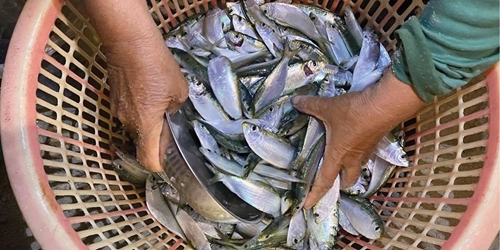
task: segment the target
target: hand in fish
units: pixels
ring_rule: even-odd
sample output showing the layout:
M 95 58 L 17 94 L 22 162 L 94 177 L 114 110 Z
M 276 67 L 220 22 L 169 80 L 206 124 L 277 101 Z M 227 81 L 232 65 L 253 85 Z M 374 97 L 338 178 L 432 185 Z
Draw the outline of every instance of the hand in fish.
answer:
M 336 177 L 340 172 L 341 180 L 341 187 L 346 188 L 352 186 L 358 179 L 360 172 L 360 166 L 367 161 L 380 139 L 394 127 L 426 104 L 419 99 L 411 88 L 397 79 L 390 70 L 385 73 L 380 83 L 369 87 L 363 91 L 350 93 L 332 98 L 312 96 L 298 96 L 292 99 L 292 102 L 297 109 L 303 112 L 314 116 L 324 122 L 326 130 L 326 145 L 323 163 L 311 192 L 307 197 L 304 208 L 311 208 L 331 187 Z M 408 96 L 408 102 L 401 102 L 399 106 L 394 106 L 393 100 L 400 99 L 402 95 Z M 401 91 L 396 93 L 395 88 Z

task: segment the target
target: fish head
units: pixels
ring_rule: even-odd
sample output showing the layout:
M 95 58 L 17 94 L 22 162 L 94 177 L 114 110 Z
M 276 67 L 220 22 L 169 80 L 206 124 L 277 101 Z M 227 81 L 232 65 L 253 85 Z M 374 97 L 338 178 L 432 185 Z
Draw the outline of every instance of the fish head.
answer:
M 393 159 L 397 159 L 397 166 L 405 167 L 409 167 L 410 163 L 409 157 L 408 156 L 402 147 L 399 147 L 393 151 L 394 156 Z
M 206 127 L 200 122 L 197 120 L 193 120 L 192 123 L 194 129 L 196 134 L 199 136 L 203 135 L 210 134 L 210 133 Z
M 311 60 L 307 62 L 306 62 L 303 69 L 306 76 L 314 75 L 319 72 L 326 66 L 326 62 L 322 61 L 317 61 Z
M 264 4 L 260 6 L 260 8 L 265 15 L 269 17 L 270 16 L 274 16 L 276 10 L 275 5 L 269 4 Z
M 240 33 L 233 31 L 232 31 L 228 33 L 228 37 L 229 41 L 233 46 L 240 47 L 242 46 L 244 42 L 244 38 Z M 237 16 L 240 18 L 242 17 Z
M 193 95 L 198 96 L 203 94 L 206 90 L 206 88 L 204 84 L 195 77 L 191 75 L 189 75 L 186 77 L 187 83 L 188 81 L 189 91 L 190 95 Z
M 242 123 L 243 131 L 246 140 L 256 140 L 260 141 L 262 138 L 262 133 L 263 129 L 259 126 L 249 122 L 244 122 Z
M 374 220 L 368 225 L 367 225 L 369 230 L 364 230 L 364 236 L 370 239 L 377 239 L 381 237 L 384 232 L 384 224 L 379 222 L 377 224 L 376 220 Z

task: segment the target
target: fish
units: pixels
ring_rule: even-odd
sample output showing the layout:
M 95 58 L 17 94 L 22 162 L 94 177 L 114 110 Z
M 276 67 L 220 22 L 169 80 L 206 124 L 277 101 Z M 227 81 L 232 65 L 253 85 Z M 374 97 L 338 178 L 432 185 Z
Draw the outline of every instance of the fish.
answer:
M 220 103 L 223 108 L 230 117 L 234 119 L 238 119 L 242 117 L 241 100 L 240 101 L 241 96 L 237 78 L 235 73 L 233 72 L 232 65 L 229 59 L 225 57 L 215 57 L 209 61 L 208 70 L 208 74 L 210 85 L 215 96 Z
M 365 81 L 360 81 L 363 79 L 369 74 L 376 69 L 377 61 L 379 57 L 380 51 L 380 46 L 378 42 L 376 34 L 370 30 L 365 30 L 363 33 L 363 40 L 359 57 L 353 72 L 353 80 L 351 88 L 350 87 L 349 92 L 353 92 L 360 91 L 364 89 L 368 86 Z
M 221 181 L 228 189 L 250 205 L 259 210 L 268 214 L 274 215 L 278 215 L 280 211 L 281 205 L 281 200 L 279 194 L 271 187 L 261 182 L 251 180 L 247 179 L 243 179 L 235 176 L 226 175 L 219 172 L 215 174 L 213 179 L 208 182 L 211 184 Z
M 362 29 L 356 20 L 356 19 L 352 10 L 349 6 L 346 6 L 345 11 L 345 19 L 346 25 L 348 29 L 353 36 L 356 42 L 361 46 L 363 38 L 363 33 Z
M 205 85 L 194 76 L 188 75 L 186 79 L 189 87 L 189 92 L 188 96 L 196 110 L 205 120 L 213 121 L 230 120 L 230 118 L 224 110 L 213 94 L 209 91 Z
M 255 30 L 251 24 L 243 17 L 239 15 L 235 14 L 236 15 L 232 15 L 232 23 L 235 31 L 246 35 L 251 37 L 255 39 L 259 39 L 259 38 Z
M 365 193 L 361 195 L 361 197 L 368 198 L 379 190 L 387 181 L 393 173 L 396 167 L 394 164 L 391 164 L 377 156 L 375 156 L 373 162 L 373 167 L 371 173 L 371 179 L 368 187 Z
M 408 157 L 406 153 L 401 145 L 393 135 L 389 133 L 381 139 L 381 140 L 377 145 L 375 150 L 375 154 L 379 157 L 394 165 L 402 167 L 409 167 L 409 161 Z
M 274 179 L 283 181 L 288 182 L 302 182 L 304 181 L 300 179 L 291 175 L 284 171 L 273 167 L 266 164 L 257 164 L 253 171 L 257 174 Z
M 193 120 L 191 123 L 193 127 L 197 137 L 199 140 L 202 147 L 207 149 L 217 154 L 221 155 L 221 151 L 217 143 L 217 142 L 206 127 L 201 122 L 197 120 Z
M 304 63 L 299 63 L 289 66 L 285 82 L 285 86 L 282 95 L 287 94 L 288 92 L 303 86 L 307 84 L 316 79 L 317 75 L 321 73 L 323 69 L 326 65 L 326 62 L 322 61 L 316 61 L 310 60 Z
M 145 185 L 147 177 L 151 173 L 143 165 L 138 162 L 136 158 L 132 156 L 127 154 L 118 148 L 114 145 L 112 145 L 111 148 L 115 153 L 119 157 L 112 162 L 112 166 L 114 167 L 115 171 L 120 177 L 121 179 L 129 182 L 134 185 L 142 187 Z
M 251 149 L 260 157 L 271 164 L 279 168 L 288 169 L 291 162 L 295 154 L 295 149 L 288 143 L 283 139 L 269 131 L 263 129 L 259 126 L 248 122 L 244 122 L 243 125 L 244 135 L 247 142 Z
M 228 30 L 230 28 L 231 22 L 225 11 L 217 7 L 211 9 L 206 13 L 206 17 L 204 21 L 203 34 L 212 45 L 218 43 L 218 46 L 223 48 L 227 47 L 227 43 L 223 40 L 224 36 L 224 30 Z
M 295 249 L 300 249 L 298 247 L 301 242 L 303 242 L 306 234 L 306 230 L 307 224 L 305 219 L 304 210 L 300 210 L 291 218 L 290 222 L 287 235 L 286 245 Z
M 384 225 L 382 220 L 373 207 L 367 204 L 372 204 L 367 202 L 362 203 L 349 197 L 348 195 L 341 194 L 340 199 L 340 208 L 346 216 L 356 230 L 358 232 L 365 237 L 371 239 L 377 239 L 381 237 L 384 231 Z
M 352 225 L 344 213 L 343 213 L 342 209 L 340 209 L 338 210 L 339 214 L 339 224 L 342 228 L 343 229 L 350 234 L 356 236 L 360 235 Z

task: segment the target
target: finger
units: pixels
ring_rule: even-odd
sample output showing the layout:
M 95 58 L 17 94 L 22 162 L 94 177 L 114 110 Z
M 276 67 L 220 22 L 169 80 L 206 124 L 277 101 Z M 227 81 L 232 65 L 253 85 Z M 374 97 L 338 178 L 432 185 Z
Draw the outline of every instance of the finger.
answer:
M 160 136 L 159 153 L 160 164 L 163 166 L 166 154 L 167 149 L 171 141 L 173 140 L 169 125 L 167 121 L 165 120 L 163 123 L 161 134 Z
M 329 106 L 326 103 L 329 98 L 322 97 L 316 96 L 297 96 L 291 99 L 293 106 L 302 112 L 312 115 L 322 120 L 325 120 L 322 118 L 324 114 L 325 116 L 325 108 Z
M 153 172 L 160 172 L 164 170 L 160 163 L 160 159 L 159 155 L 160 149 L 160 138 L 163 126 L 163 118 L 158 122 L 156 122 L 152 127 L 148 127 L 149 131 L 139 131 L 138 139 L 136 143 L 137 153 L 137 158 L 140 163 L 144 165 L 144 167 Z
M 325 148 L 325 152 L 323 158 L 323 162 L 315 180 L 311 192 L 307 196 L 304 206 L 305 209 L 309 209 L 319 201 L 333 185 L 334 182 L 337 177 L 340 170 L 341 165 L 340 161 L 341 157 L 339 157 L 339 151 L 334 148 L 331 140 L 327 140 Z
M 363 154 L 354 154 L 350 153 L 352 154 L 347 154 L 342 161 L 342 167 L 340 177 L 340 186 L 343 190 L 343 188 L 348 188 L 355 184 L 358 180 L 361 170 Z

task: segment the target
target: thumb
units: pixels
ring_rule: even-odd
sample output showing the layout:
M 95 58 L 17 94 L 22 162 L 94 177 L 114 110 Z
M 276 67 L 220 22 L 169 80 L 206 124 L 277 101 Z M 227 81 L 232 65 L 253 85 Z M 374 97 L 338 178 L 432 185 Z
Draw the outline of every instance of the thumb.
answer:
M 328 106 L 327 103 L 329 98 L 316 96 L 297 96 L 291 99 L 291 101 L 294 107 L 302 112 L 312 115 L 324 121 L 323 117 L 325 108 Z
M 136 146 L 137 156 L 137 160 L 147 169 L 152 172 L 162 172 L 163 168 L 160 163 L 160 140 L 162 132 L 163 124 L 162 118 L 161 120 L 152 126 L 151 126 L 149 131 L 139 131 L 139 134 L 137 138 Z

